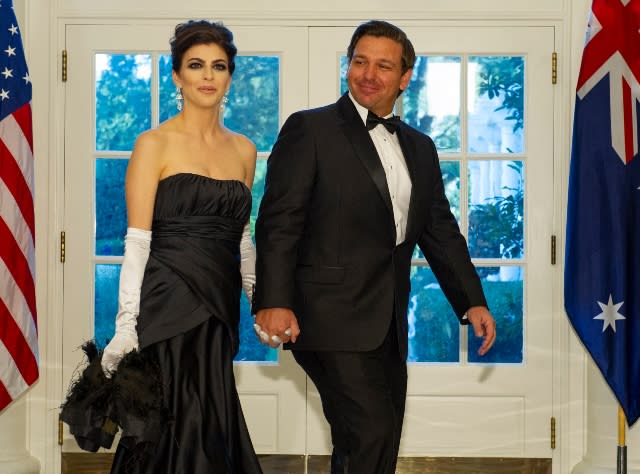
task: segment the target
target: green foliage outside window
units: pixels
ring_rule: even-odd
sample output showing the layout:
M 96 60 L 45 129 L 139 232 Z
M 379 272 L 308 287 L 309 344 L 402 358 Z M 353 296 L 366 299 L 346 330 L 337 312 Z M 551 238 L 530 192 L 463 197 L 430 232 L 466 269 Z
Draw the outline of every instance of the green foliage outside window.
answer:
M 516 172 L 519 178 L 517 187 L 502 187 L 509 192 L 506 196 L 495 196 L 487 199 L 485 203 L 473 205 L 469 214 L 469 237 L 470 246 L 473 250 L 473 257 L 480 258 L 494 258 L 498 257 L 506 259 L 522 258 L 524 251 L 524 200 L 523 161 L 511 161 L 508 166 Z
M 236 69 L 233 76 L 231 89 L 228 95 L 228 101 L 224 110 L 224 123 L 230 129 L 248 136 L 253 141 L 260 152 L 269 152 L 276 140 L 279 129 L 279 109 L 280 97 L 279 82 L 280 78 L 279 69 L 279 56 L 237 56 L 236 61 Z
M 419 267 L 413 266 L 411 270 L 411 292 L 408 311 L 409 335 L 409 362 L 445 362 L 454 363 L 459 362 L 459 323 L 448 301 L 445 297 L 431 269 L 426 267 Z
M 400 97 L 402 104 L 403 120 L 417 129 L 422 131 L 431 137 L 440 153 L 457 152 L 461 150 L 460 135 L 460 119 L 459 112 L 452 115 L 435 116 L 425 112 L 429 110 L 425 92 L 430 86 L 427 81 L 429 65 L 435 66 L 446 63 L 460 64 L 460 56 L 418 56 L 415 63 L 409 85 Z M 457 76 L 451 80 L 460 80 Z
M 151 126 L 151 109 L 150 76 L 141 72 L 141 66 L 149 64 L 151 59 L 149 55 L 123 55 L 113 54 L 108 56 L 108 67 L 100 72 L 100 76 L 96 80 L 96 150 L 124 151 L 131 150 L 136 137 Z
M 507 57 L 500 56 L 496 57 L 488 56 L 471 58 L 478 63 L 480 81 L 477 86 L 479 95 L 486 94 L 489 99 L 502 98 L 502 103 L 495 111 L 505 110 L 508 114 L 505 119 L 513 122 L 513 132 L 523 128 L 524 122 L 524 61 L 521 56 Z
M 127 222 L 124 189 L 125 174 L 129 159 L 109 158 L 96 158 L 95 163 L 95 191 L 97 196 L 95 210 L 95 254 L 103 256 L 121 256 L 124 252 L 124 238 L 127 228 Z
M 459 348 L 459 322 L 431 270 L 425 267 L 412 267 L 411 276 L 412 291 L 409 306 L 410 337 L 409 342 L 409 362 L 457 363 L 460 359 Z M 483 278 L 482 285 L 492 313 L 499 329 L 497 341 L 489 353 L 482 357 L 476 355 L 482 339 L 476 337 L 471 329 L 468 333 L 468 362 L 487 363 L 519 363 L 523 361 L 523 281 L 519 279 L 508 281 L 497 281 L 493 281 Z M 499 275 L 501 267 L 477 268 L 490 275 Z
M 523 280 L 507 281 L 488 281 L 483 278 L 482 285 L 491 311 L 496 321 L 496 325 L 498 329 L 496 342 L 489 352 L 481 357 L 477 353 L 483 339 L 475 337 L 472 327 L 468 327 L 468 361 L 482 363 L 523 363 L 524 332 L 523 325 Z M 499 268 L 492 268 L 490 273 L 499 274 Z

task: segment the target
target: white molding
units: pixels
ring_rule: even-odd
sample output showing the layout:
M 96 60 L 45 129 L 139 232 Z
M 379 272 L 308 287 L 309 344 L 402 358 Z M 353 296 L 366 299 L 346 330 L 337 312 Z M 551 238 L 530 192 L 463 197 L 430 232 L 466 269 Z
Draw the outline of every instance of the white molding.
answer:
M 556 99 L 557 112 L 554 129 L 555 150 L 554 173 L 554 189 L 556 208 L 554 219 L 557 225 L 556 231 L 557 263 L 558 270 L 554 284 L 554 314 L 556 322 L 554 332 L 557 343 L 556 350 L 556 363 L 554 367 L 554 399 L 554 410 L 558 413 L 557 426 L 557 448 L 559 456 L 554 465 L 554 471 L 566 473 L 581 459 L 585 452 L 584 417 L 586 402 L 586 381 L 584 369 L 584 356 L 572 332 L 564 307 L 564 250 L 565 240 L 568 166 L 570 153 L 572 122 L 572 98 L 575 94 L 573 68 L 577 51 L 573 39 L 575 32 L 575 20 L 571 20 L 576 13 L 574 5 L 568 2 L 565 6 L 565 18 L 569 19 L 558 39 L 559 49 L 557 94 Z
M 522 11 L 518 12 L 510 11 L 499 13 L 489 14 L 485 11 L 471 12 L 430 12 L 423 10 L 398 13 L 398 11 L 380 12 L 376 14 L 363 14 L 363 12 L 302 12 L 230 11 L 224 12 L 216 11 L 214 15 L 206 11 L 190 11 L 189 15 L 185 15 L 183 10 L 163 14 L 149 13 L 149 11 L 129 12 L 125 10 L 120 11 L 100 10 L 89 11 L 83 10 L 65 10 L 60 12 L 59 18 L 91 18 L 97 20 L 129 19 L 134 20 L 165 20 L 203 18 L 218 20 L 235 19 L 251 22 L 255 24 L 276 23 L 296 21 L 306 24 L 313 22 L 324 25 L 328 23 L 338 23 L 344 25 L 354 25 L 373 17 L 395 22 L 430 20 L 457 21 L 509 21 L 521 19 L 531 19 L 543 21 L 549 21 L 562 20 L 562 16 L 554 12 Z
M 373 18 L 387 19 L 394 21 L 418 18 L 441 19 L 478 19 L 489 20 L 499 18 L 511 19 L 518 18 L 562 19 L 565 4 L 570 0 L 538 0 L 534 2 L 527 0 L 486 0 L 479 2 L 472 0 L 453 1 L 447 0 L 401 0 L 392 4 L 379 0 L 351 0 L 346 9 L 343 0 L 327 0 L 323 2 L 307 2 L 296 0 L 271 0 L 267 5 L 261 0 L 244 0 L 240 2 L 223 2 L 207 0 L 191 0 L 188 8 L 179 3 L 166 4 L 160 7 L 155 0 L 137 0 L 134 4 L 128 0 L 112 0 L 107 3 L 97 0 L 59 0 L 59 11 L 61 16 L 70 17 L 89 15 L 96 18 L 228 18 L 266 20 L 316 19 L 320 21 L 349 20 L 359 20 Z
M 554 27 L 563 24 L 562 20 L 534 18 L 492 19 L 488 20 L 476 19 L 439 19 L 426 16 L 422 18 L 415 18 L 408 20 L 399 20 L 394 23 L 401 27 L 427 26 L 438 27 L 466 26 L 471 27 L 519 26 L 524 27 L 539 27 L 543 26 Z M 228 25 L 241 26 L 264 26 L 297 27 L 301 26 L 314 27 L 349 27 L 356 26 L 364 19 L 360 18 L 350 21 L 342 19 L 338 20 L 323 20 L 315 18 L 309 19 L 302 18 L 288 19 L 250 19 L 238 17 L 225 16 L 217 18 Z M 147 17 L 138 19 L 130 17 L 124 18 L 100 18 L 89 16 L 66 17 L 62 16 L 57 18 L 62 28 L 66 25 L 130 25 L 134 28 L 145 25 L 174 25 L 178 22 L 187 20 L 188 18 L 179 17 L 163 18 L 157 18 Z
M 51 168 L 49 174 L 49 204 L 55 208 L 50 212 L 50 221 L 49 226 L 51 233 L 49 240 L 50 248 L 53 249 L 49 260 L 50 304 L 52 319 L 55 328 L 61 328 L 63 319 L 63 280 L 64 266 L 59 261 L 60 233 L 64 228 L 65 219 L 64 212 L 64 134 L 65 86 L 61 79 L 61 52 L 65 46 L 65 29 L 52 15 L 50 23 L 50 44 L 49 51 L 50 62 L 49 86 L 51 93 L 49 103 L 50 109 L 49 147 L 51 159 Z M 62 379 L 62 331 L 52 331 L 49 342 L 50 348 L 49 353 L 54 364 L 50 370 L 51 381 L 47 399 L 55 410 L 49 425 L 55 434 L 54 441 L 46 445 L 54 448 L 47 453 L 52 465 L 47 464 L 46 473 L 59 473 L 61 469 L 61 448 L 57 445 L 58 422 L 58 407 L 64 397 L 67 387 Z M 48 0 L 38 0 L 44 3 Z
M 565 454 L 562 472 L 569 472 L 586 455 L 586 434 L 587 422 L 586 418 L 588 397 L 586 365 L 587 361 L 584 349 L 568 321 L 563 303 L 564 299 L 563 294 L 564 289 L 563 278 L 558 281 L 559 306 L 558 311 L 562 315 L 566 326 L 564 337 L 567 342 L 567 349 L 566 353 L 568 373 L 564 374 L 566 413 L 565 422 L 566 428 L 562 429 L 563 445 Z M 564 254 L 566 231 L 566 213 L 573 116 L 575 101 L 575 86 L 580 65 L 588 10 L 591 4 L 591 0 L 578 0 L 567 4 L 566 18 L 567 18 L 566 50 L 572 53 L 563 62 L 566 72 L 563 79 L 565 90 L 564 110 L 562 125 L 565 131 L 558 141 L 562 151 L 560 156 L 557 181 L 560 188 L 558 203 L 561 220 L 561 230 L 558 244 L 561 267 L 564 273 Z
M 58 408 L 63 390 L 60 369 L 61 335 L 56 329 L 62 326 L 62 280 L 63 268 L 59 261 L 59 232 L 62 227 L 64 154 L 63 149 L 63 89 L 59 79 L 57 61 L 64 36 L 57 34 L 54 7 L 48 0 L 23 0 L 26 5 L 25 22 L 21 25 L 25 34 L 25 48 L 34 90 L 32 105 L 34 133 L 36 235 L 36 272 L 39 322 L 40 379 L 29 393 L 27 422 L 28 434 L 28 449 L 40 462 L 42 473 L 60 473 L 60 449 L 57 444 Z

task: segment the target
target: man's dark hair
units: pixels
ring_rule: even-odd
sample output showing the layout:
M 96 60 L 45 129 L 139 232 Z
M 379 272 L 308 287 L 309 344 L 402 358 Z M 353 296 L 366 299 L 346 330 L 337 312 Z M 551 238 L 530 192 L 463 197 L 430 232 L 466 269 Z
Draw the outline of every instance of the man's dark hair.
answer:
M 413 67 L 416 59 L 415 52 L 412 44 L 405 33 L 401 29 L 390 23 L 380 20 L 370 20 L 358 26 L 354 32 L 347 50 L 348 61 L 351 62 L 357 42 L 364 36 L 385 37 L 397 42 L 402 45 L 402 74 Z
M 174 36 L 170 41 L 172 61 L 172 70 L 179 72 L 184 54 L 188 49 L 195 45 L 208 44 L 215 44 L 224 50 L 227 56 L 229 72 L 233 74 L 235 67 L 235 57 L 237 53 L 237 49 L 233 41 L 233 33 L 220 22 L 212 22 L 205 20 L 191 20 L 187 22 L 178 24 L 175 28 Z

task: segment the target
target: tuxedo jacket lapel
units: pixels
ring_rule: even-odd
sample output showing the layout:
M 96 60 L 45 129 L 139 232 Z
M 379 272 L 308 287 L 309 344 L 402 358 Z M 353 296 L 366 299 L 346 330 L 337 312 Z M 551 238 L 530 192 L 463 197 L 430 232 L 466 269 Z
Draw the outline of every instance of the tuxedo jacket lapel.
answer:
M 346 93 L 337 102 L 338 109 L 342 122 L 338 124 L 353 146 L 356 156 L 360 159 L 377 188 L 387 208 L 393 217 L 392 204 L 385 173 L 374 145 L 362 121 L 349 97 Z

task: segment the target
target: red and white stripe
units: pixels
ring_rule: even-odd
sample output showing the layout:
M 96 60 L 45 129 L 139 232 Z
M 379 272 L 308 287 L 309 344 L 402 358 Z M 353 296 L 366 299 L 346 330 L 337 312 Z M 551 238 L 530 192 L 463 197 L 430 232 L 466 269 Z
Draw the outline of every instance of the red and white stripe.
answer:
M 35 228 L 34 205 L 34 169 L 31 106 L 27 103 L 0 122 L 0 411 L 21 394 L 38 379 L 38 363 L 39 359 L 35 289 Z

